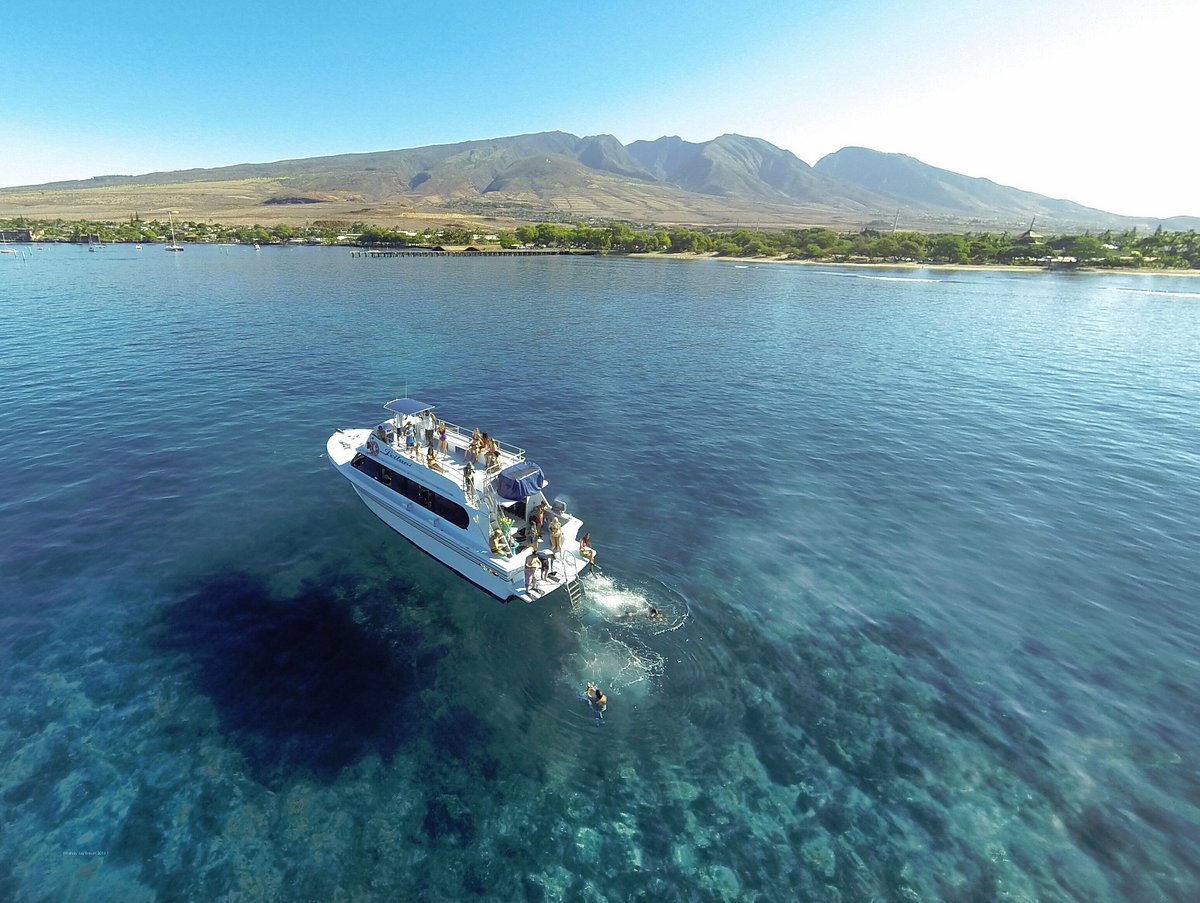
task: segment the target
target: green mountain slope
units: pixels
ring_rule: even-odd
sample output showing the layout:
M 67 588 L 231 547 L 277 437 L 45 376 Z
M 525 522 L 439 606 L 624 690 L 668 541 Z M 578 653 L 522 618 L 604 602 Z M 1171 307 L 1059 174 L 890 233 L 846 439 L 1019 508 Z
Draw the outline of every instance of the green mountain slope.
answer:
M 1105 216 L 1104 212 L 1063 200 L 1059 200 L 998 184 L 986 178 L 970 177 L 928 165 L 904 154 L 884 153 L 860 147 L 846 147 L 817 161 L 816 171 L 830 178 L 894 198 L 897 202 L 928 210 L 944 210 L 970 215 L 1036 215 L 1060 218 L 1083 218 Z
M 933 167 L 901 154 L 884 154 L 864 148 L 845 148 L 811 166 L 787 151 L 758 138 L 729 134 L 697 144 L 673 136 L 623 145 L 612 135 L 576 136 L 559 130 L 414 148 L 93 179 L 0 190 L 0 215 L 98 214 L 106 209 L 124 217 L 132 210 L 178 209 L 194 216 L 256 221 L 372 217 L 383 223 L 406 217 L 445 218 L 465 213 L 501 220 L 596 218 L 658 223 L 859 226 L 893 221 L 899 208 L 905 228 L 1020 228 L 1034 215 L 1045 228 L 1154 226 L 1157 221 L 1123 217 Z M 1191 228 L 1196 218 L 1174 218 L 1169 228 Z

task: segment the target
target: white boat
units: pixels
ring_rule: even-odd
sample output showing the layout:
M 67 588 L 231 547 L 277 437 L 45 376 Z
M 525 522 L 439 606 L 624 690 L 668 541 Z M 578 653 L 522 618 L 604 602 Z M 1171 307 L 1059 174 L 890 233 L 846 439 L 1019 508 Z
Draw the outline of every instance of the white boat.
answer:
M 421 444 L 414 454 L 406 444 L 406 427 L 433 413 L 433 405 L 403 397 L 383 406 L 391 415 L 374 428 L 339 429 L 327 440 L 327 456 L 367 506 L 383 522 L 430 555 L 505 603 L 515 599 L 531 602 L 563 587 L 575 604 L 582 593 L 577 578 L 590 564 L 577 548 L 581 523 L 558 499 L 551 503 L 543 493 L 547 482 L 539 466 L 526 460 L 524 450 L 496 441 L 491 466 L 481 461 L 474 475 L 474 492 L 464 489 L 464 467 L 475 456 L 468 451 L 473 433 L 446 422 L 448 453 L 437 452 L 433 467 L 429 466 L 423 430 L 415 430 Z M 533 514 L 543 505 L 544 524 L 537 536 L 539 556 L 548 563 L 549 576 L 527 591 L 525 567 L 534 537 Z M 562 534 L 561 550 L 554 556 L 550 544 L 551 520 L 557 520 Z M 499 542 L 498 529 L 512 544 Z
M 173 225 L 173 219 L 169 212 L 169 218 L 171 242 L 166 248 L 167 251 L 179 252 L 185 249 L 176 242 L 175 233 Z

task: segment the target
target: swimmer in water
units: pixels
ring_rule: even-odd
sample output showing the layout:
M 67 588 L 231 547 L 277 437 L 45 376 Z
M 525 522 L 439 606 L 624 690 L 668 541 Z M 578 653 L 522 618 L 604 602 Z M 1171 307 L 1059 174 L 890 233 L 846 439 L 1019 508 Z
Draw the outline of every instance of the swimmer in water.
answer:
M 597 687 L 591 682 L 587 682 L 586 698 L 601 712 L 605 711 L 607 702 L 607 696 Z
M 666 623 L 666 617 L 663 611 L 650 604 L 647 609 L 643 610 L 635 609 L 628 609 L 619 617 L 633 619 L 644 616 L 658 624 Z

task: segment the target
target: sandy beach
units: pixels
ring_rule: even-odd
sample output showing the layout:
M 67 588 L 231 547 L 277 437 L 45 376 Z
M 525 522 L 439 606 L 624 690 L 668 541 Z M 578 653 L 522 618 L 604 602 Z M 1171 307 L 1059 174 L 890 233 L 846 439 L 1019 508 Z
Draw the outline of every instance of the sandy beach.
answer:
M 666 260 L 709 260 L 745 266 L 749 265 L 772 264 L 848 268 L 926 271 L 978 271 L 1028 273 L 1050 272 L 1045 267 L 993 264 L 956 264 L 911 262 L 885 262 L 806 260 L 789 259 L 781 256 L 747 258 L 683 252 L 679 253 L 669 253 L 650 252 L 626 255 L 632 258 Z M 1072 270 L 1055 270 L 1061 274 L 1120 274 L 1154 276 L 1200 276 L 1200 270 L 1193 269 L 1080 267 Z

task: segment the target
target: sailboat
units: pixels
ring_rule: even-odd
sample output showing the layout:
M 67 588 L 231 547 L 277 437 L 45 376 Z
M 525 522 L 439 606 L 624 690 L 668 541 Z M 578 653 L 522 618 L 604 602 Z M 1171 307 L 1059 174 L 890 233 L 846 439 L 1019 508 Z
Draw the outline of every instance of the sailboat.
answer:
M 173 219 L 169 211 L 169 218 L 171 241 L 165 250 L 177 252 L 184 250 L 183 246 L 179 245 L 176 241 L 173 223 Z

